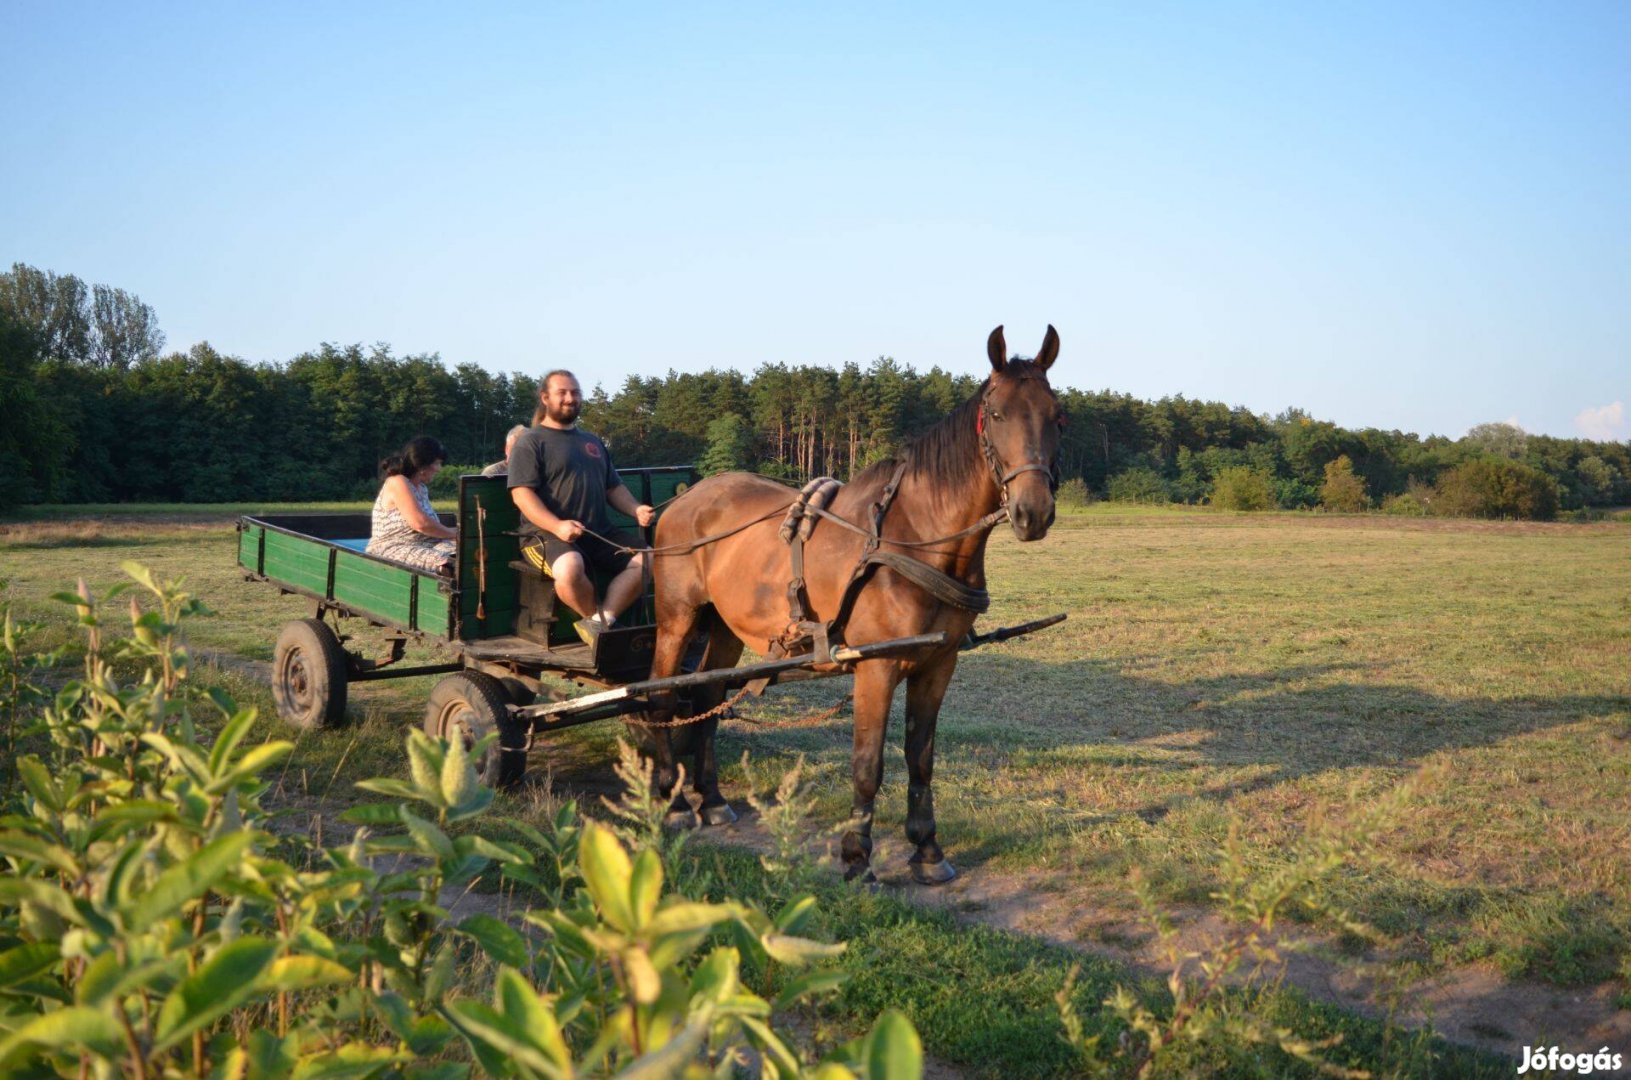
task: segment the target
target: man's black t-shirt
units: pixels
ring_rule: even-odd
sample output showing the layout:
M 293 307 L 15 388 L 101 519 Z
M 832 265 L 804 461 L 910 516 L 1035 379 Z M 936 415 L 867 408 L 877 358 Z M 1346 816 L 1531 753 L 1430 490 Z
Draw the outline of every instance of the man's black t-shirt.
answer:
M 608 492 L 622 485 L 605 443 L 597 436 L 575 429 L 559 429 L 542 426 L 531 427 L 517 439 L 509 459 L 508 488 L 531 487 L 550 511 L 563 520 L 577 520 L 595 532 L 606 534 L 612 530 L 606 499 Z M 541 535 L 541 530 L 523 516 L 518 528 L 523 535 Z

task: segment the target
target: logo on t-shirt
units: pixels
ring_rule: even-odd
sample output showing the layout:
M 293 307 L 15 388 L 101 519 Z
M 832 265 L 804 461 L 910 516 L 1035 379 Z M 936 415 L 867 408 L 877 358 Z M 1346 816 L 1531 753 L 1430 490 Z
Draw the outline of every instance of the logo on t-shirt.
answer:
M 584 450 L 588 455 L 597 459 L 601 457 L 601 450 L 599 444 L 593 440 L 585 440 L 583 446 Z

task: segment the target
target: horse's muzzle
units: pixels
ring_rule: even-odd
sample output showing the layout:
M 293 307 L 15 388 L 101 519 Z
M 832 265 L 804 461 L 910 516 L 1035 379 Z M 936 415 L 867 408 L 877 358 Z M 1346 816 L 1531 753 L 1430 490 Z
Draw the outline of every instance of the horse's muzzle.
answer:
M 1027 542 L 1042 539 L 1047 533 L 1055 519 L 1055 506 L 1052 497 L 1034 500 L 1016 500 L 1010 507 L 1010 520 L 1013 531 L 1019 540 Z

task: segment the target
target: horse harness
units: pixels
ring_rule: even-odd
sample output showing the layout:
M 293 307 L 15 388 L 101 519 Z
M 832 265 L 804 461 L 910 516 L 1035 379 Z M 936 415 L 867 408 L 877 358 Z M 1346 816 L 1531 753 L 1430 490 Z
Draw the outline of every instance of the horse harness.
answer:
M 887 567 L 943 603 L 980 615 L 987 611 L 991 602 L 987 589 L 972 587 L 926 563 L 899 552 L 881 550 L 883 522 L 898 493 L 908 464 L 900 462 L 871 509 L 864 545 L 832 619 L 823 623 L 810 618 L 804 568 L 804 547 L 818 519 L 825 517 L 849 525 L 826 509 L 842 485 L 832 477 L 822 477 L 807 483 L 787 512 L 779 534 L 790 547 L 792 577 L 787 589 L 790 621 L 781 638 L 771 644 L 770 654 L 775 657 L 810 651 L 817 663 L 829 663 L 832 649 L 843 644 L 843 632 L 859 594 L 878 566 Z M 1045 472 L 1052 490 L 1057 490 L 1059 461 L 1057 455 L 1052 463 L 1029 462 L 1005 471 L 985 428 L 992 383 L 981 398 L 976 427 L 982 453 L 1000 495 L 1000 508 L 961 533 L 932 542 L 938 544 L 992 528 L 1007 517 L 1008 483 L 1027 472 Z

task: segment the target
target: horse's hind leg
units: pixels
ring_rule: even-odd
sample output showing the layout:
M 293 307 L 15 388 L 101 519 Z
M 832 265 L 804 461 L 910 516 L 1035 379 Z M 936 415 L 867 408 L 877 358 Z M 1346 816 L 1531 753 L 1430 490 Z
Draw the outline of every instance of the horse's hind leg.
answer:
M 912 878 L 920 884 L 940 884 L 955 878 L 956 870 L 946 858 L 937 840 L 932 787 L 937 719 L 946 689 L 956 665 L 957 653 L 951 652 L 916 671 L 909 677 L 906 696 L 906 720 L 905 753 L 909 777 L 906 834 L 917 849 L 909 861 Z
M 715 716 L 697 724 L 691 733 L 694 740 L 693 785 L 701 798 L 700 816 L 704 825 L 724 825 L 737 821 L 737 816 L 720 792 L 715 749 L 719 717 Z M 735 667 L 743 650 L 743 644 L 717 614 L 709 621 L 709 639 L 701 661 L 702 671 Z M 719 688 L 701 692 L 695 704 L 699 712 L 718 708 L 725 700 L 726 690 Z
M 648 728 L 642 741 L 653 762 L 653 790 L 659 796 L 672 796 L 664 823 L 673 828 L 695 828 L 697 818 L 679 782 L 679 769 L 673 728 L 660 727 Z M 651 671 L 651 678 L 664 678 L 678 673 L 688 644 L 700 621 L 700 610 L 692 607 L 672 607 L 659 612 L 657 635 Z M 674 717 L 675 695 L 671 693 L 653 695 L 646 719 L 654 724 L 664 725 Z
M 871 833 L 876 795 L 881 784 L 884 740 L 891 701 L 900 676 L 899 668 L 888 660 L 860 663 L 855 674 L 854 695 L 854 726 L 852 760 L 854 795 L 851 817 L 841 843 L 846 880 L 875 881 L 870 866 L 872 846 Z

